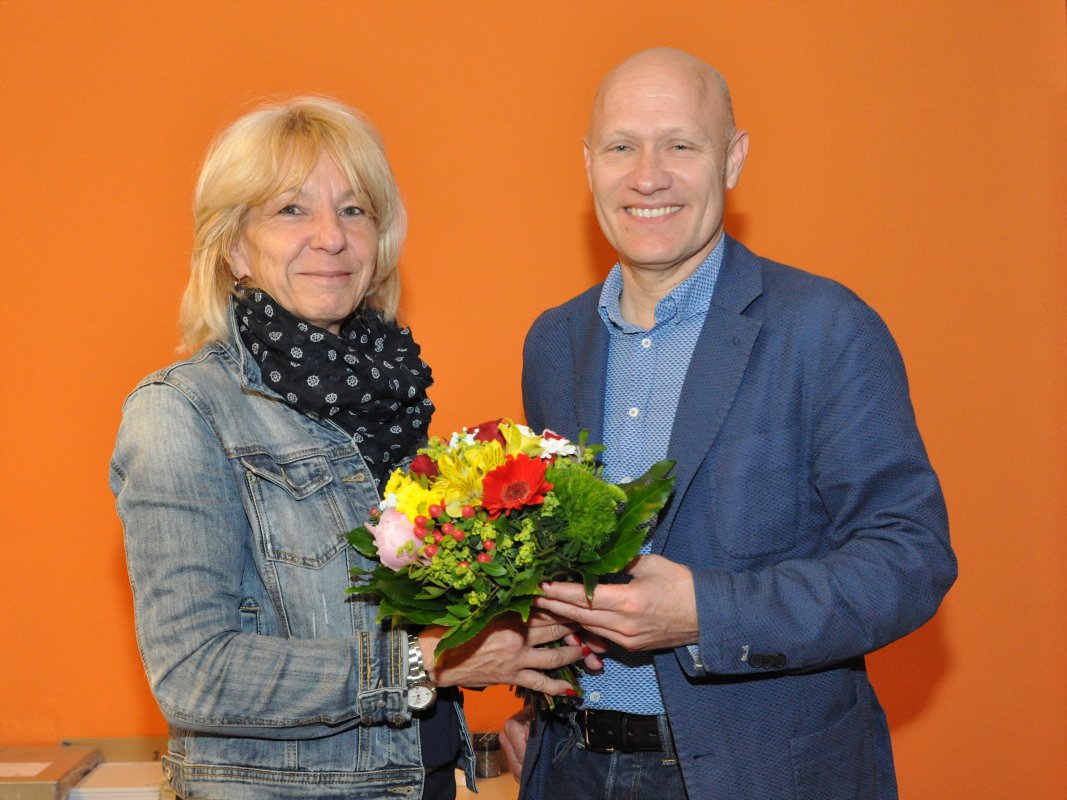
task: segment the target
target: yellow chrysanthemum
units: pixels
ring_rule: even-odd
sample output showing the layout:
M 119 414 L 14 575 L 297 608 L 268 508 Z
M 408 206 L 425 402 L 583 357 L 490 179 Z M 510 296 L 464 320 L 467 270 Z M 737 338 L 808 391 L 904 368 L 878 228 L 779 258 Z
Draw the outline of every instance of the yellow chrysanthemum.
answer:
M 390 494 L 396 494 L 402 485 L 412 480 L 412 478 L 404 474 L 402 470 L 398 469 L 392 472 L 383 491 L 383 496 L 387 496 Z
M 397 500 L 397 510 L 405 515 L 413 522 L 418 515 L 426 515 L 429 505 L 436 502 L 436 497 L 432 491 L 422 487 L 418 481 L 412 480 L 404 480 L 396 487 L 395 492 Z M 387 484 L 387 494 L 390 486 Z

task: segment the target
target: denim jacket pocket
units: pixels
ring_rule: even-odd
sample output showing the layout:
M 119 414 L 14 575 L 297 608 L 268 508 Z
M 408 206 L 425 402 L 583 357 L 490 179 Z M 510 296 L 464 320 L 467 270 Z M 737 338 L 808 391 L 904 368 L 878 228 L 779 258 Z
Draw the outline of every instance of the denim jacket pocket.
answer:
M 240 457 L 240 461 L 246 470 L 246 481 L 263 537 L 264 554 L 268 559 L 316 569 L 333 559 L 345 546 L 342 517 L 328 461 L 325 456 L 317 455 L 284 461 L 269 454 L 253 454 Z
M 348 584 L 349 558 L 341 505 L 344 500 L 326 457 L 320 454 L 308 456 L 305 452 L 298 459 L 266 454 L 240 456 L 254 533 L 264 558 L 264 579 L 274 599 L 289 635 L 299 638 L 329 636 L 344 637 L 354 635 L 353 604 L 346 603 L 342 589 Z

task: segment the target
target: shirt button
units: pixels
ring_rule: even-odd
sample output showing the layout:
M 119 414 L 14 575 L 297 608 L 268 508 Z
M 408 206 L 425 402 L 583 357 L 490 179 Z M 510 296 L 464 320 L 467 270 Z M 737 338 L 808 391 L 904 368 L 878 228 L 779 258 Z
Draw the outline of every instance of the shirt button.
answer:
M 636 407 L 631 407 L 628 412 L 629 416 L 632 418 L 636 418 L 639 414 L 639 409 Z
M 652 339 L 646 337 L 641 340 L 641 344 L 643 348 L 647 349 L 652 346 Z
M 626 476 L 621 479 L 620 483 L 629 483 L 633 481 L 632 477 L 628 476 Z
M 601 699 L 601 693 L 598 691 L 593 691 L 589 693 L 588 698 L 591 702 L 599 702 Z

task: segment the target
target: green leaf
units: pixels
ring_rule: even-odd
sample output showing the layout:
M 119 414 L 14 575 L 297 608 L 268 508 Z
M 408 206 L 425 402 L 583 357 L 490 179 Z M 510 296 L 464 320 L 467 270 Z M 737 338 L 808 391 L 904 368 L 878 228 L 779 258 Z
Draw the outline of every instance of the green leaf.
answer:
M 348 532 L 346 537 L 351 546 L 365 557 L 377 561 L 378 559 L 378 552 L 372 534 L 367 530 L 365 526 L 361 526 Z
M 643 526 L 655 518 L 668 501 L 673 490 L 674 477 L 667 474 L 674 468 L 674 461 L 664 460 L 653 465 L 644 476 L 621 487 L 628 497 L 626 507 L 619 518 L 617 527 L 608 546 L 600 555 L 599 559 L 582 567 L 584 573 L 601 575 L 621 571 L 638 553 L 647 533 Z
M 416 596 L 420 598 L 434 598 L 439 597 L 448 590 L 443 587 L 434 585 L 426 585 L 422 587 L 422 591 Z
M 448 612 L 461 620 L 465 619 L 471 616 L 472 608 L 468 603 L 455 603 L 447 606 Z
M 464 623 L 449 630 L 439 641 L 435 651 L 435 656 L 439 657 L 445 651 L 462 645 L 479 635 L 494 616 L 489 614 L 471 616 Z
M 598 583 L 598 576 L 592 573 L 582 572 L 581 576 L 587 600 L 591 606 L 593 598 L 593 593 Z
M 478 569 L 488 575 L 495 577 L 501 577 L 507 575 L 507 570 L 505 566 L 495 561 L 491 561 L 487 563 L 478 563 Z

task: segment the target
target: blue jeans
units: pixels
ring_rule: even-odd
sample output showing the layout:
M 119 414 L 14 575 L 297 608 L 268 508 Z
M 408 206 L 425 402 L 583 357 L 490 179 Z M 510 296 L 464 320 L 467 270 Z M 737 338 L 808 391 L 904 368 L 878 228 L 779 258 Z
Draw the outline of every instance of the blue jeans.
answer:
M 573 720 L 550 715 L 542 721 L 546 728 L 538 762 L 534 769 L 545 772 L 542 785 L 549 787 L 550 796 L 545 798 L 525 796 L 525 800 L 686 800 L 687 796 L 673 743 L 664 722 L 661 737 L 665 744 L 662 752 L 604 753 L 587 750 L 582 743 L 581 734 Z

